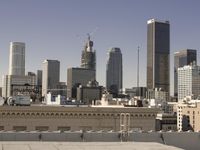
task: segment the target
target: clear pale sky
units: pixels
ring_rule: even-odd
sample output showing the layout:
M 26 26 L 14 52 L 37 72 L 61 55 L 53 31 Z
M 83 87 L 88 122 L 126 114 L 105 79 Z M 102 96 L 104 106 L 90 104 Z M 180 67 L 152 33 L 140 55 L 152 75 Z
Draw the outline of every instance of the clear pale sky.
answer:
M 200 50 L 200 0 L 110 0 L 0 0 L 0 76 L 8 73 L 9 49 L 9 42 L 12 41 L 26 42 L 26 72 L 31 71 L 36 72 L 36 70 L 41 69 L 43 59 L 58 59 L 61 63 L 61 81 L 66 81 L 67 77 L 67 68 L 80 66 L 81 53 L 87 34 L 93 32 L 91 39 L 94 41 L 94 47 L 97 52 L 97 80 L 101 85 L 105 85 L 107 52 L 110 47 L 120 47 L 123 55 L 123 87 L 131 87 L 136 86 L 137 64 L 137 47 L 141 46 L 140 59 L 140 86 L 146 86 L 146 45 L 147 19 L 156 18 L 160 20 L 169 20 L 171 27 L 171 92 L 173 89 L 173 53 L 179 50 L 188 48 Z

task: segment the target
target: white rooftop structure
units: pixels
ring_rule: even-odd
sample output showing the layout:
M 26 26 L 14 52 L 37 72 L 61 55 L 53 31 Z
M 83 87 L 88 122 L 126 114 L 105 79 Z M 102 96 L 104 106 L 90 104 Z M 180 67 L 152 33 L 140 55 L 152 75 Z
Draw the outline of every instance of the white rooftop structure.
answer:
M 169 25 L 169 21 L 167 19 L 166 21 L 155 19 L 151 19 L 147 21 L 147 24 L 150 24 L 156 22 L 164 23 L 168 23 Z

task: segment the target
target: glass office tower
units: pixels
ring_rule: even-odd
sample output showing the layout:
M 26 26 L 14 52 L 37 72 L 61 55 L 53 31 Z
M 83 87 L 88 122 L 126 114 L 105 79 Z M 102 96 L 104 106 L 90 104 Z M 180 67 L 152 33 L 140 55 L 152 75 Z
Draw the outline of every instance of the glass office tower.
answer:
M 170 26 L 169 21 L 158 21 L 154 19 L 152 19 L 147 22 L 147 88 L 150 89 L 158 88 L 162 88 L 164 91 L 169 92 L 170 83 L 170 47 Z

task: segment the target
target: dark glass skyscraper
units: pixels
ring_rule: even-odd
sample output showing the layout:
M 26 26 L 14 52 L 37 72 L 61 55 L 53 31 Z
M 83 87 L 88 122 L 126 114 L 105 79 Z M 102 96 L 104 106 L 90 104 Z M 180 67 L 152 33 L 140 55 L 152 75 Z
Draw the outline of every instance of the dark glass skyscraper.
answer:
M 109 52 L 109 57 L 107 62 L 106 75 L 106 86 L 107 90 L 114 94 L 118 94 L 118 92 L 121 88 L 122 90 L 122 54 L 120 48 L 112 48 Z
M 197 60 L 197 54 L 196 50 L 188 49 L 184 50 L 182 50 L 178 52 L 177 51 L 174 55 L 174 96 L 177 97 L 178 95 L 178 68 L 181 67 L 186 66 L 184 65 L 189 65 L 196 64 Z
M 90 34 L 88 37 L 88 40 L 85 46 L 83 52 L 82 50 L 81 64 L 81 68 L 89 69 L 94 70 L 96 70 L 96 53 L 94 49 L 93 51 L 93 41 L 90 40 Z
M 169 59 L 170 61 L 170 26 L 169 21 L 158 21 L 154 19 L 152 19 L 147 22 L 147 88 L 150 89 L 158 88 L 162 88 L 164 91 L 169 92 L 170 66 Z

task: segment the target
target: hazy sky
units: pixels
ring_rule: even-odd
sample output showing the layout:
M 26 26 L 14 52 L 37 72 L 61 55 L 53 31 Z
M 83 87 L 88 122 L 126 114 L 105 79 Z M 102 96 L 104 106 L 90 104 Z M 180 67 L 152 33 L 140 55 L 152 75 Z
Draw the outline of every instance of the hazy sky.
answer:
M 8 73 L 9 45 L 10 41 L 26 42 L 26 72 L 31 71 L 35 72 L 36 70 L 41 69 L 43 59 L 58 59 L 61 63 L 61 81 L 66 81 L 67 77 L 67 68 L 80 66 L 81 52 L 83 48 L 87 33 L 93 32 L 92 38 L 97 54 L 97 80 L 101 85 L 105 85 L 107 52 L 110 47 L 120 47 L 123 55 L 123 87 L 131 87 L 136 86 L 137 64 L 137 47 L 141 46 L 140 61 L 140 85 L 146 86 L 146 45 L 147 20 L 151 18 L 156 18 L 160 20 L 169 20 L 171 27 L 171 90 L 173 90 L 173 53 L 179 50 L 188 48 L 200 50 L 200 0 L 110 0 L 0 0 L 0 76 Z

